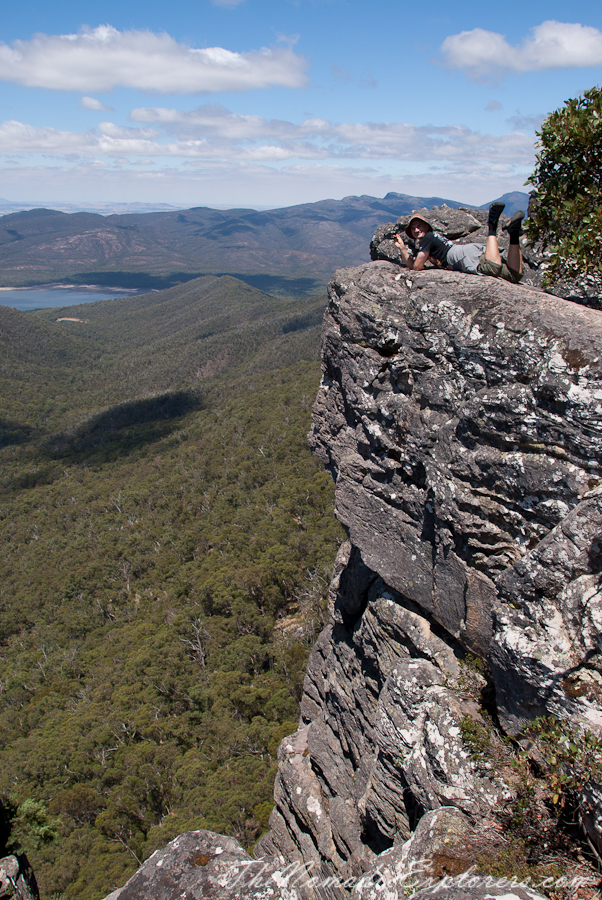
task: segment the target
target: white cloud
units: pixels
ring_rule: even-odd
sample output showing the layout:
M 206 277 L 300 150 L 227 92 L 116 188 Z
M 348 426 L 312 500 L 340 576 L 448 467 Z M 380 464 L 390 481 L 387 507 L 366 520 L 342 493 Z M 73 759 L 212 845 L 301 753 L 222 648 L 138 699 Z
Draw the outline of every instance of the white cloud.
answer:
M 130 119 L 136 122 L 157 123 L 167 132 L 183 136 L 218 136 L 225 139 L 238 140 L 249 140 L 267 137 L 278 138 L 283 140 L 303 138 L 328 133 L 331 127 L 328 121 L 316 118 L 308 119 L 298 125 L 282 120 L 268 120 L 259 116 L 234 114 L 220 105 L 208 104 L 191 111 L 183 111 L 159 107 L 134 109 L 130 114 Z
M 85 110 L 96 111 L 114 111 L 114 109 L 105 105 L 100 101 L 92 97 L 86 96 L 82 96 L 79 101 L 80 107 Z
M 502 105 L 499 101 L 495 100 L 491 100 L 485 107 L 485 111 L 498 111 L 502 109 Z
M 546 116 L 542 114 L 531 116 L 524 116 L 517 112 L 517 115 L 510 117 L 507 121 L 512 125 L 514 129 L 530 132 L 534 132 L 540 129 L 545 120 Z
M 463 126 L 417 126 L 401 123 L 349 123 L 333 124 L 321 119 L 309 119 L 297 124 L 280 120 L 267 120 L 257 116 L 240 116 L 218 106 L 204 106 L 190 112 L 161 108 L 135 109 L 131 115 L 132 120 L 146 123 L 146 127 L 123 127 L 110 122 L 101 122 L 97 129 L 79 133 L 47 128 L 37 128 L 15 121 L 0 124 L 0 153 L 36 153 L 79 154 L 85 157 L 163 157 L 175 159 L 271 161 L 304 160 L 391 160 L 416 163 L 486 163 L 530 167 L 534 160 L 533 137 L 519 131 L 494 136 L 473 131 Z
M 447 67 L 462 69 L 471 79 L 482 80 L 490 76 L 498 77 L 507 72 L 523 72 L 550 69 L 597 66 L 602 65 L 602 33 L 596 28 L 575 23 L 565 23 L 549 20 L 531 29 L 531 36 L 525 38 L 519 46 L 511 46 L 502 34 L 478 28 L 449 36 L 440 47 Z
M 211 0 L 213 5 L 228 9 L 233 8 L 237 6 L 245 0 Z
M 89 144 L 89 140 L 86 135 L 45 127 L 40 128 L 32 126 L 13 120 L 3 122 L 0 126 L 0 153 L 6 154 L 17 153 L 43 153 L 60 154 L 76 152 L 81 154 Z
M 190 144 L 199 143 L 199 155 L 212 146 L 220 146 L 222 154 L 230 158 L 259 157 L 268 148 L 260 146 L 262 141 L 269 141 L 269 157 L 275 158 L 274 142 L 279 143 L 278 157 L 325 158 L 392 159 L 414 161 L 469 158 L 511 161 L 515 164 L 531 165 L 533 161 L 533 138 L 517 130 L 502 136 L 485 135 L 460 126 L 438 127 L 386 122 L 333 124 L 323 119 L 311 118 L 296 124 L 281 120 L 268 120 L 261 117 L 234 114 L 221 106 L 207 104 L 189 112 L 159 107 L 133 109 L 130 120 L 154 125 Z M 255 143 L 252 153 L 248 149 L 243 153 L 241 148 Z
M 120 85 L 160 94 L 238 91 L 275 86 L 298 88 L 307 84 L 306 61 L 289 47 L 265 48 L 245 53 L 237 53 L 219 47 L 196 49 L 178 43 L 167 34 L 133 30 L 120 32 L 108 24 L 69 35 L 36 35 L 29 41 L 15 41 L 12 45 L 0 44 L 0 79 L 28 86 L 59 90 L 107 92 Z
M 336 125 L 333 130 L 341 144 L 345 145 L 347 155 L 353 155 L 359 158 L 392 158 L 410 161 L 471 160 L 501 160 L 520 165 L 530 165 L 533 160 L 533 139 L 520 132 L 512 132 L 505 135 L 495 136 L 475 132 L 464 126 L 417 126 L 399 123 L 362 123 Z
M 98 130 L 101 135 L 111 138 L 118 139 L 146 139 L 151 140 L 161 136 L 161 132 L 151 128 L 130 128 L 118 126 L 111 122 L 101 122 L 98 126 Z
M 283 161 L 295 158 L 308 159 L 321 159 L 330 155 L 327 149 L 308 142 L 294 141 L 281 145 L 267 143 L 254 146 L 231 141 L 183 140 L 160 142 L 156 139 L 162 133 L 150 128 L 124 128 L 109 122 L 100 123 L 98 129 L 82 133 L 63 131 L 47 127 L 38 128 L 12 120 L 0 124 L 0 154 L 20 154 L 27 153 L 65 155 L 79 155 L 85 157 L 133 157 L 142 156 L 178 159 Z

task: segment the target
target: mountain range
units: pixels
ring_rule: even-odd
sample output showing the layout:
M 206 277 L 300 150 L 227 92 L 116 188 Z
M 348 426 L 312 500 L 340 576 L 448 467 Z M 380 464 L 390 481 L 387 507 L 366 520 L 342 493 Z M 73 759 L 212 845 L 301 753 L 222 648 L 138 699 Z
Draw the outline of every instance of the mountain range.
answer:
M 419 209 L 446 204 L 454 208 L 466 205 L 439 197 L 419 197 L 391 192 L 382 199 L 361 195 L 263 211 L 244 209 L 219 210 L 201 207 L 191 209 L 104 216 L 93 212 L 68 213 L 49 209 L 33 209 L 0 216 L 0 285 L 23 286 L 46 283 L 92 284 L 163 289 L 205 274 L 231 274 L 262 290 L 284 294 L 307 295 L 323 289 L 335 269 L 368 261 L 368 245 L 377 225 Z M 528 195 L 515 191 L 500 198 L 506 202 L 508 214 L 528 203 Z

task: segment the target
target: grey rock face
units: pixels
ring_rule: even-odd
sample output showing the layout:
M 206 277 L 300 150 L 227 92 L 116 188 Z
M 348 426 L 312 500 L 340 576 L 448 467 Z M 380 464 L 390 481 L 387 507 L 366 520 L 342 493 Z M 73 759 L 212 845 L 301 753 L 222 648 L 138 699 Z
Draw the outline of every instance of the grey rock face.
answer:
M 0 858 L 0 898 L 18 898 L 18 900 L 39 900 L 39 894 L 36 882 L 26 857 L 22 854 L 18 856 L 12 855 Z
M 285 865 L 275 857 L 268 861 L 252 859 L 235 839 L 204 830 L 184 833 L 150 857 L 122 888 L 110 894 L 105 900 L 192 900 L 280 900 L 300 900 L 299 895 L 287 887 L 286 876 L 281 875 Z
M 496 593 L 493 580 L 547 534 L 599 479 L 602 430 L 599 426 L 600 352 L 601 323 L 598 314 L 521 287 L 510 287 L 494 279 L 451 273 L 405 271 L 384 262 L 341 272 L 332 286 L 324 333 L 324 378 L 315 406 L 311 444 L 337 480 L 337 513 L 367 566 L 473 650 L 486 654 L 491 634 L 491 605 Z
M 332 603 L 332 623 L 317 642 L 307 670 L 300 731 L 284 745 L 271 824 L 273 844 L 288 858 L 312 859 L 346 879 L 369 873 L 431 812 L 450 806 L 486 828 L 489 814 L 512 796 L 509 786 L 476 770 L 460 736 L 463 717 L 477 714 L 457 688 L 458 660 L 468 651 L 491 659 L 502 721 L 514 733 L 526 719 L 543 712 L 594 726 L 602 725 L 598 688 L 600 500 L 595 492 L 602 479 L 602 315 L 525 286 L 511 286 L 494 279 L 433 270 L 414 273 L 384 260 L 360 267 L 338 272 L 331 284 L 323 335 L 323 381 L 316 401 L 310 444 L 336 480 L 336 511 L 350 538 L 339 558 Z
M 543 714 L 572 719 L 591 729 L 602 730 L 602 663 L 600 658 L 602 634 L 602 493 L 598 489 L 593 496 L 583 500 L 531 552 L 501 575 L 498 582 L 502 603 L 496 606 L 493 638 L 491 646 L 491 663 L 498 690 L 498 707 L 503 724 L 510 733 L 517 733 L 525 722 Z
M 486 817 L 506 788 L 478 774 L 460 737 L 460 722 L 475 710 L 445 685 L 458 675 L 458 662 L 451 646 L 433 631 L 430 621 L 378 578 L 367 588 L 365 609 L 351 630 L 337 621 L 318 638 L 307 673 L 302 714 L 307 723 L 281 745 L 276 792 L 276 808 L 270 820 L 272 842 L 286 858 L 328 867 L 343 881 L 356 880 L 378 863 L 378 855 L 397 840 L 408 838 L 418 818 L 427 810 L 452 804 L 476 817 Z M 345 578 L 341 579 L 335 619 L 343 616 Z M 355 584 L 353 559 L 346 573 L 350 584 Z

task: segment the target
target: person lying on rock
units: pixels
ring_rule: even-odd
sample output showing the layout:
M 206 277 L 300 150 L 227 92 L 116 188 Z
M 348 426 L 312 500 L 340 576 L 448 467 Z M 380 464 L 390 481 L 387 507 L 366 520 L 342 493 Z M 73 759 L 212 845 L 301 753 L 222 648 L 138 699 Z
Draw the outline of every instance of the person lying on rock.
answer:
M 489 234 L 486 245 L 472 243 L 460 244 L 454 243 L 432 229 L 431 225 L 422 216 L 413 216 L 404 231 L 409 238 L 419 241 L 417 254 L 414 260 L 399 234 L 395 235 L 394 241 L 401 253 L 403 261 L 408 268 L 417 271 L 422 269 L 428 260 L 444 268 L 467 273 L 498 277 L 516 284 L 521 280 L 523 272 L 522 256 L 519 240 L 524 211 L 516 211 L 507 225 L 503 228 L 509 233 L 510 243 L 506 261 L 502 260 L 497 239 L 497 231 L 499 219 L 506 204 L 497 201 L 490 206 L 488 218 L 488 228 Z

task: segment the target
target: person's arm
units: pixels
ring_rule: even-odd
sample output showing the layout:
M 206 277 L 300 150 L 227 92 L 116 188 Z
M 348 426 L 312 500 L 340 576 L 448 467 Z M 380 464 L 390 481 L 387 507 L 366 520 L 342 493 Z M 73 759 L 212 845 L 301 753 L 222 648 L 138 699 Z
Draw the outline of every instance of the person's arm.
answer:
M 404 263 L 409 269 L 417 271 L 422 270 L 429 257 L 429 254 L 423 251 L 419 251 L 415 260 L 412 258 L 405 244 L 399 235 L 395 235 L 394 242 L 399 249 Z

